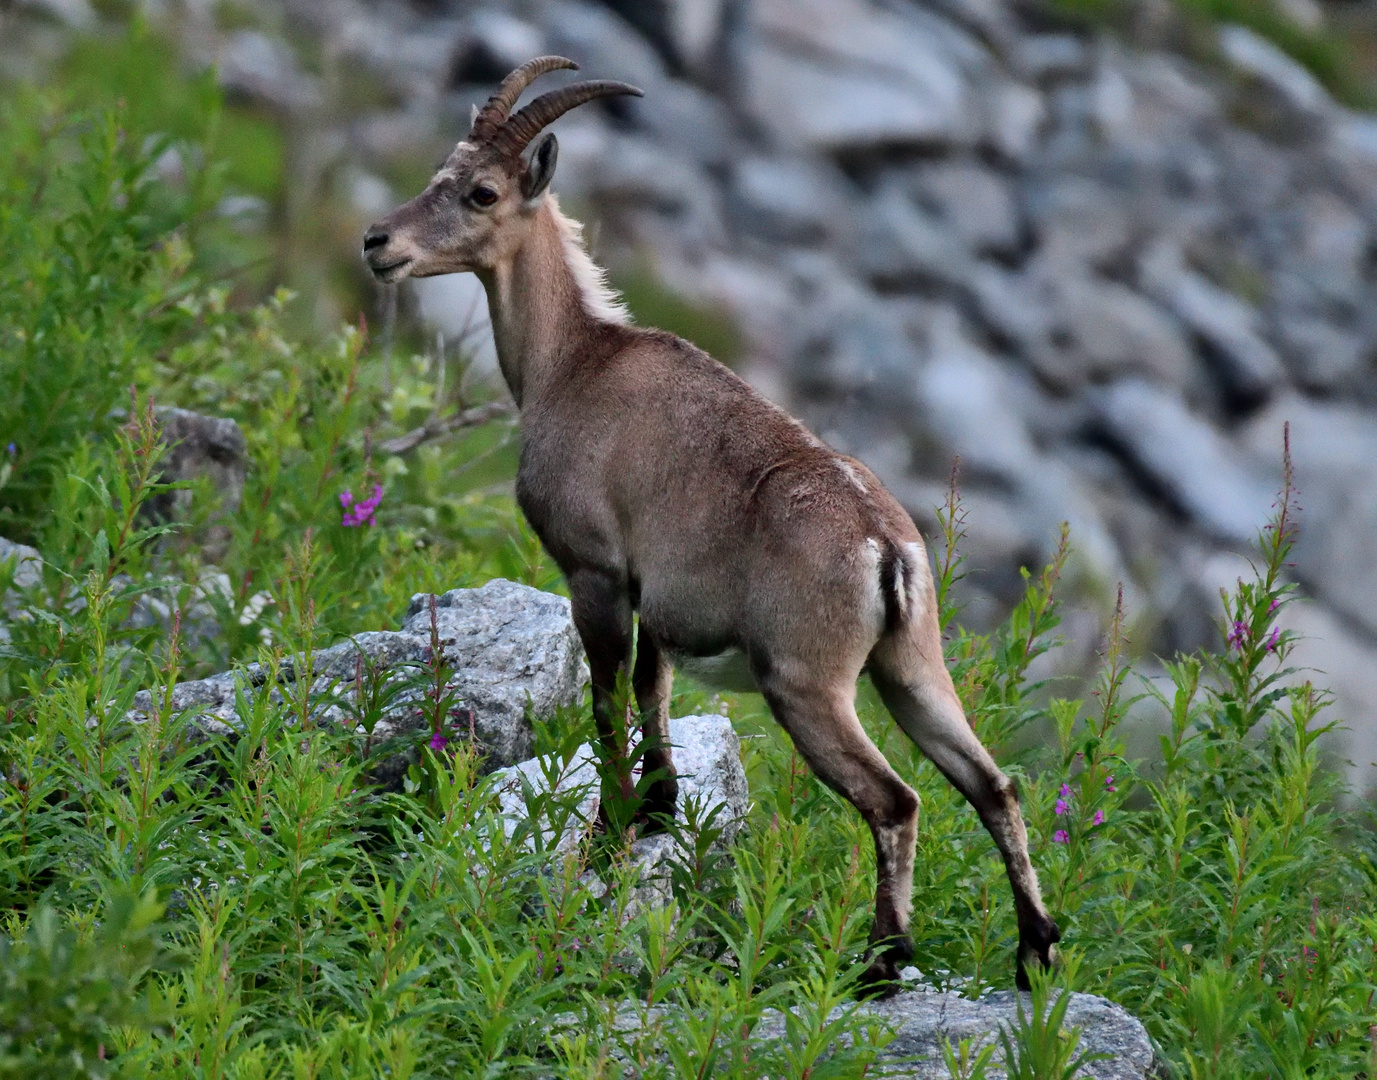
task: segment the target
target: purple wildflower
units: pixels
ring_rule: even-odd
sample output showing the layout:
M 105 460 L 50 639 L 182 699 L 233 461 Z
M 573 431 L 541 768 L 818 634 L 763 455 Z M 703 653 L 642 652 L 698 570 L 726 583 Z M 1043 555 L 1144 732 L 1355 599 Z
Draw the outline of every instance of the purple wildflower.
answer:
M 434 733 L 429 741 L 429 746 L 432 751 L 439 752 L 445 748 L 449 740 L 444 734 L 440 732 Z
M 1093 817 L 1093 825 L 1096 826 L 1102 825 L 1105 821 L 1106 817 L 1102 809 L 1097 809 Z
M 1064 799 L 1057 799 L 1054 809 L 1054 814 L 1058 816 L 1065 815 L 1068 811 L 1068 802 Z
M 1280 632 L 1278 626 L 1273 628 L 1263 643 L 1263 647 L 1266 652 L 1275 652 L 1279 643 L 1279 636 Z
M 371 526 L 375 524 L 374 514 L 383 497 L 383 488 L 375 483 L 371 497 L 356 502 L 349 488 L 340 493 L 339 498 L 343 508 L 342 525 L 346 527 Z
M 1052 838 L 1054 843 L 1063 844 L 1069 843 L 1069 834 L 1065 829 L 1060 829 L 1055 831 Z
M 16 445 L 14 442 L 10 442 L 7 446 L 7 453 L 12 457 L 16 455 L 17 451 Z
M 1073 796 L 1073 792 L 1069 785 L 1065 783 L 1062 784 L 1059 793 L 1060 797 L 1065 800 L 1070 800 Z
M 1237 648 L 1241 651 L 1249 635 L 1249 631 L 1247 625 L 1240 620 L 1235 620 L 1226 638 L 1227 644 L 1231 647 Z
M 1117 792 L 1117 787 L 1114 782 L 1114 776 L 1111 774 L 1106 776 L 1104 783 L 1104 786 L 1107 791 L 1112 793 Z

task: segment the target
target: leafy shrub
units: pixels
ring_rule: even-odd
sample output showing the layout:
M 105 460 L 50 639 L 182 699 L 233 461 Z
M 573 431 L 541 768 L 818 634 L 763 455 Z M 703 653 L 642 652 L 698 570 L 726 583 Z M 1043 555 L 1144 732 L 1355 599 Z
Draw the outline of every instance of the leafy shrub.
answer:
M 18 539 L 33 539 L 50 504 L 61 459 L 86 435 L 108 433 L 117 422 L 112 414 L 143 357 L 165 331 L 170 317 L 161 303 L 179 272 L 174 252 L 153 250 L 177 218 L 155 198 L 157 187 L 146 179 L 156 144 L 147 152 L 124 137 L 113 113 L 99 119 L 57 116 L 41 108 L 24 109 L 14 104 L 0 112 L 0 131 L 9 150 L 0 161 L 0 240 L 8 254 L 0 274 L 0 380 L 7 389 L 0 402 L 0 432 L 5 432 L 9 471 L 1 494 L 0 525 Z
M 117 1037 L 117 1030 L 148 1032 L 166 1017 L 155 989 L 144 977 L 154 966 L 159 946 L 153 931 L 163 908 L 149 897 L 138 897 L 127 891 L 118 892 L 103 907 L 98 928 L 84 934 L 63 923 L 55 909 L 43 905 L 30 914 L 26 935 L 16 941 L 0 935 L 0 1076 L 8 1080 L 52 1080 L 110 1076 L 113 1063 L 107 1055 L 107 1044 Z

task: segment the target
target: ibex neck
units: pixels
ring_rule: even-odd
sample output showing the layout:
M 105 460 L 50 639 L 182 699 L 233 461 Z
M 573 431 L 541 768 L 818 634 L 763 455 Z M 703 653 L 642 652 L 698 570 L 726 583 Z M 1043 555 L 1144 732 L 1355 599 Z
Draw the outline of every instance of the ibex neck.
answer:
M 479 275 L 486 289 L 499 364 L 518 407 L 538 388 L 598 321 L 625 322 L 625 312 L 580 244 L 579 226 L 561 215 L 553 196 L 547 196 L 537 215 L 527 240 L 511 259 Z

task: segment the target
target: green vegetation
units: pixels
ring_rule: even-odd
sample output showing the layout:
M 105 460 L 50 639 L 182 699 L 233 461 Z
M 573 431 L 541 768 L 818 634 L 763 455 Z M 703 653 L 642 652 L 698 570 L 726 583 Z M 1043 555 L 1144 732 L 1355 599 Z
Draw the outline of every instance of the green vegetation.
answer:
M 281 195 L 284 151 L 282 131 L 268 118 L 242 108 L 227 108 L 217 89 L 213 70 L 190 76 L 178 69 L 176 46 L 137 18 L 122 32 L 76 39 L 58 74 L 66 108 L 80 110 L 100 109 L 119 102 L 122 123 L 135 133 L 163 132 L 174 140 L 192 142 L 217 164 L 215 177 L 238 192 L 273 200 Z
M 711 848 L 720 823 L 691 807 L 668 908 L 630 908 L 631 875 L 615 838 L 549 851 L 538 827 L 507 836 L 495 818 L 493 790 L 469 747 L 424 748 L 403 792 L 385 793 L 367 783 L 366 738 L 323 717 L 329 699 L 242 700 L 239 740 L 199 743 L 165 691 L 175 680 L 259 658 L 271 666 L 357 631 L 391 625 L 412 592 L 478 584 L 497 575 L 558 589 L 559 579 L 495 482 L 510 472 L 508 431 L 499 424 L 386 461 L 369 448 L 456 402 L 438 402 L 425 360 L 399 362 L 385 387 L 378 349 L 353 327 L 324 342 L 296 342 L 282 328 L 287 296 L 244 310 L 204 277 L 188 220 L 204 202 L 151 176 L 159 144 L 145 144 L 119 114 L 54 117 L 39 99 L 20 98 L 3 117 L 0 228 L 12 257 L 0 293 L 0 425 L 18 435 L 0 470 L 0 531 L 41 548 L 45 575 L 0 622 L 0 1078 L 606 1076 L 861 1076 L 886 1034 L 852 1008 L 875 874 L 869 837 L 855 811 L 814 780 L 755 697 L 719 701 L 680 686 L 679 712 L 725 707 L 743 736 L 754 801 L 748 833 L 728 857 Z M 1029 665 L 1055 643 L 1057 563 L 1028 581 L 1025 599 L 994 635 L 966 634 L 949 599 L 960 570 L 961 510 L 953 493 L 937 549 L 949 661 L 974 726 L 1019 784 L 1043 888 L 1065 935 L 1060 985 L 1108 995 L 1141 1016 L 1179 1077 L 1373 1077 L 1368 1027 L 1377 1008 L 1377 849 L 1366 810 L 1339 805 L 1339 780 L 1320 769 L 1315 742 L 1328 726 L 1321 690 L 1282 685 L 1290 639 L 1274 629 L 1293 526 L 1288 493 L 1261 544 L 1258 577 L 1232 593 L 1218 654 L 1176 658 L 1165 681 L 1137 681 L 1116 628 L 1092 698 L 1060 701 L 1029 680 Z M 974 813 L 890 723 L 866 689 L 863 722 L 924 800 L 916 867 L 916 965 L 969 995 L 1012 984 L 1015 925 L 1001 863 Z M 250 440 L 251 476 L 221 565 L 229 585 L 194 595 L 204 569 L 183 537 L 204 526 L 204 492 L 187 522 L 157 523 L 139 511 L 161 489 L 151 399 L 234 416 Z M 1011 1039 L 1022 1075 L 1063 1075 L 1079 1051 L 1043 997 Z M 587 708 L 540 725 L 540 749 L 557 769 L 591 733 Z M 1129 708 L 1162 722 L 1161 758 L 1130 761 L 1120 735 Z M 339 493 L 384 489 L 375 526 L 344 526 Z M 172 589 L 182 616 L 151 625 L 130 615 L 150 589 Z M 783 1042 L 752 1046 L 748 1036 L 769 1008 L 792 1008 Z M 530 796 L 533 823 L 573 821 L 571 799 Z M 193 633 L 196 602 L 213 607 L 218 636 Z M 154 690 L 149 719 L 127 720 L 138 689 Z M 627 1010 L 645 1019 L 640 1034 L 614 1022 Z
M 1240 24 L 1263 36 L 1309 69 L 1339 101 L 1356 108 L 1371 108 L 1377 100 L 1371 78 L 1347 37 L 1328 28 L 1308 29 L 1287 16 L 1280 5 L 1267 0 L 1171 0 L 1181 18 L 1188 48 L 1205 59 L 1218 56 L 1211 29 L 1222 23 Z M 1053 6 L 1077 18 L 1125 27 L 1133 22 L 1135 7 L 1126 0 L 1052 0 Z

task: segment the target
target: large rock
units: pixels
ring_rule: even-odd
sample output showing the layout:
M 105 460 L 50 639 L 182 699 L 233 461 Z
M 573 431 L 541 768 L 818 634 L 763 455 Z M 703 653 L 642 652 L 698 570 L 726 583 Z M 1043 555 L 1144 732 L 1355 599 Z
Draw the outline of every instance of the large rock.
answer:
M 744 827 L 749 805 L 749 790 L 740 757 L 740 743 L 727 716 L 712 714 L 672 718 L 669 723 L 669 740 L 678 781 L 678 817 L 682 823 L 687 805 L 694 804 L 699 823 L 718 807 L 714 826 L 721 829 L 718 845 L 730 844 Z M 548 778 L 555 776 L 554 793 L 578 797 L 577 810 L 572 820 L 563 819 L 564 831 L 556 837 L 550 823 L 535 823 L 543 832 L 544 843 L 556 851 L 572 851 L 588 834 L 598 814 L 600 787 L 593 747 L 583 743 L 565 766 L 549 758 L 534 758 L 497 772 L 495 782 L 506 832 L 510 836 L 529 815 L 528 792 L 534 802 L 552 790 Z M 641 879 L 635 898 L 638 903 L 664 903 L 670 896 L 669 863 L 680 853 L 675 836 L 665 833 L 637 839 L 629 852 Z
M 881 1051 L 879 1075 L 927 1080 L 946 1080 L 949 1076 L 942 1051 L 943 1043 L 957 1044 L 968 1037 L 976 1044 L 999 1043 L 999 1031 L 1012 1029 L 1016 1025 L 1020 998 L 1025 1012 L 1031 1007 L 1030 996 L 1012 991 L 995 992 L 973 1002 L 955 992 L 939 993 L 917 990 L 862 1006 L 862 1010 L 895 1031 L 895 1038 Z M 1079 1051 L 1108 1054 L 1108 1058 L 1086 1067 L 1082 1074 L 1100 1080 L 1144 1080 L 1157 1075 L 1155 1053 L 1143 1024 L 1121 1007 L 1101 997 L 1076 993 L 1068 1006 L 1063 1027 L 1080 1029 Z M 755 1034 L 760 1038 L 783 1037 L 783 1018 L 762 1021 Z M 993 1080 L 1004 1075 L 997 1063 L 987 1075 Z M 1002 1047 L 995 1052 L 995 1063 L 1002 1062 Z
M 1125 380 L 1109 387 L 1098 400 L 1105 436 L 1116 442 L 1136 468 L 1156 485 L 1160 493 L 1212 535 L 1241 546 L 1251 543 L 1266 521 L 1275 497 L 1275 487 L 1252 467 L 1233 444 L 1201 418 L 1188 411 L 1177 398 L 1152 385 L 1135 380 Z
M 1231 24 L 1221 27 L 1218 36 L 1220 49 L 1229 64 L 1258 83 L 1301 118 L 1311 121 L 1324 119 L 1334 107 L 1322 84 L 1307 68 L 1276 45 L 1246 27 Z
M 753 6 L 754 33 L 745 63 L 745 102 L 750 115 L 786 145 L 830 150 L 885 145 L 973 145 L 982 133 L 968 84 L 967 67 L 979 67 L 984 51 L 962 31 L 916 7 L 904 9 L 904 14 L 859 0 L 812 0 L 801 6 L 791 0 L 768 0 Z
M 11 588 L 0 595 L 0 611 L 7 621 L 21 616 L 22 606 L 20 592 L 39 586 L 42 581 L 42 561 L 38 551 L 30 546 L 15 543 L 0 536 L 0 564 L 12 562 Z M 9 628 L 0 621 L 0 645 L 11 640 Z
M 302 70 L 291 48 L 285 41 L 256 30 L 245 29 L 232 33 L 221 48 L 217 66 L 219 82 L 229 93 L 290 113 L 315 108 L 321 104 L 322 94 L 317 80 Z
M 1295 396 L 1278 401 L 1249 422 L 1244 438 L 1258 466 L 1280 471 L 1283 424 L 1290 422 L 1290 442 L 1302 510 L 1295 552 L 1296 574 L 1310 591 L 1377 640 L 1377 429 L 1368 412 L 1348 406 L 1314 402 Z
M 207 481 L 213 502 L 207 522 L 196 539 L 203 557 L 211 563 L 224 557 L 231 539 L 230 527 L 224 521 L 237 510 L 241 502 L 247 469 L 247 442 L 239 425 L 232 419 L 208 416 L 175 407 L 158 407 L 155 412 L 161 440 L 166 449 L 161 465 L 161 480 L 166 483 Z M 183 488 L 159 494 L 145 504 L 144 511 L 162 520 L 186 520 L 195 494 L 194 488 Z
M 969 160 L 959 159 L 925 168 L 913 175 L 910 190 L 919 203 L 942 218 L 968 248 L 980 254 L 995 253 L 1007 255 L 1015 252 L 1022 238 L 1022 223 L 1009 181 L 993 170 Z
M 1285 370 L 1276 351 L 1264 336 L 1259 315 L 1250 304 L 1217 286 L 1198 273 L 1186 267 L 1180 251 L 1168 244 L 1161 244 L 1149 251 L 1142 261 L 1140 272 L 1148 291 L 1172 311 L 1205 342 L 1219 366 L 1226 393 L 1248 405 L 1265 399 L 1285 380 Z
M 453 670 L 445 689 L 455 696 L 443 734 L 450 738 L 467 738 L 471 728 L 491 769 L 528 759 L 535 739 L 531 721 L 580 702 L 586 675 L 582 648 L 566 599 L 499 578 L 477 589 L 456 589 L 435 598 L 425 594 L 414 596 L 400 632 L 365 632 L 310 657 L 287 658 L 278 672 L 278 683 L 266 690 L 279 703 L 299 690 L 295 683 L 309 672 L 312 694 L 318 697 L 317 715 L 322 722 L 345 722 L 349 710 L 326 700 L 333 693 L 353 702 L 355 681 L 371 667 L 388 679 L 414 678 L 372 732 L 375 745 L 396 737 L 422 742 L 432 729 L 421 709 L 425 687 L 414 679 L 419 667 L 432 663 L 432 611 L 443 663 Z M 195 725 L 207 736 L 233 735 L 243 728 L 236 708 L 236 687 L 241 685 L 249 701 L 263 691 L 271 673 L 256 662 L 243 669 L 176 685 L 172 695 L 173 711 L 196 710 Z M 136 712 L 146 714 L 155 706 L 156 696 L 144 690 L 135 699 Z
M 975 1050 L 991 1043 L 996 1049 L 986 1076 L 991 1080 L 1004 1080 L 1002 1034 L 1016 1028 L 1020 1004 L 1026 1014 L 1031 1008 L 1030 995 L 1007 991 L 990 993 L 974 1001 L 954 992 L 943 992 L 921 984 L 915 989 L 907 989 L 887 999 L 863 1004 L 857 1009 L 862 1019 L 872 1019 L 892 1031 L 894 1038 L 880 1051 L 873 1075 L 911 1080 L 950 1080 L 942 1048 L 969 1039 Z M 1154 1080 L 1162 1074 L 1152 1043 L 1142 1023 L 1121 1006 L 1097 996 L 1073 992 L 1065 1014 L 1062 1030 L 1079 1029 L 1078 1053 L 1103 1054 L 1104 1058 L 1084 1067 L 1076 1076 L 1105 1080 Z M 629 1035 L 671 1019 L 669 1010 L 663 1006 L 644 1011 L 628 1007 L 620 1011 L 614 1024 L 618 1030 Z M 755 1045 L 783 1041 L 787 1036 L 786 1019 L 780 1011 L 769 1010 L 750 1034 Z M 828 1019 L 840 1016 L 843 1005 Z
M 852 232 L 853 257 L 858 270 L 868 280 L 886 290 L 948 284 L 963 284 L 973 273 L 973 259 L 958 234 L 944 221 L 916 205 L 902 190 L 892 186 L 881 192 L 862 212 L 859 227 Z
M 857 193 L 839 172 L 806 159 L 778 157 L 747 156 L 733 165 L 733 181 L 727 196 L 727 210 L 732 227 L 767 240 L 795 244 L 815 244 L 842 234 L 852 220 L 847 208 L 857 199 Z
M 0 563 L 14 559 L 13 574 L 11 581 L 13 587 L 22 590 L 41 584 L 42 576 L 42 561 L 39 552 L 30 546 L 16 543 L 0 536 Z

